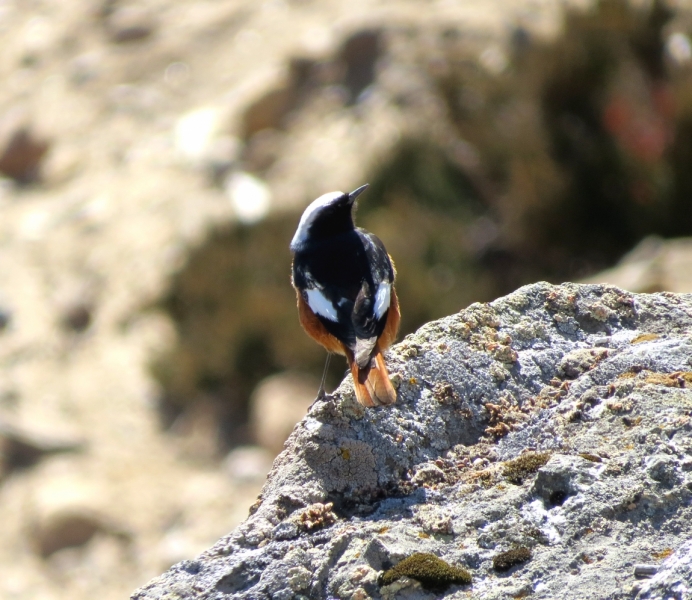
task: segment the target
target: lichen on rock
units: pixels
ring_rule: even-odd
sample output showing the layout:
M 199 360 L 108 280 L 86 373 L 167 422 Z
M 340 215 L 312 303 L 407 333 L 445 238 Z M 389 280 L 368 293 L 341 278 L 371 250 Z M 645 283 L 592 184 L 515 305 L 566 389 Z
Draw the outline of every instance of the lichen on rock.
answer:
M 291 435 L 247 521 L 200 557 L 195 573 L 183 562 L 135 593 L 135 600 L 153 600 L 169 594 L 235 599 L 295 598 L 434 598 L 415 569 L 403 573 L 414 556 L 418 570 L 432 555 L 449 569 L 464 569 L 473 577 L 472 592 L 478 598 L 524 597 L 596 600 L 624 593 L 641 599 L 680 595 L 678 581 L 692 578 L 690 563 L 680 549 L 692 535 L 692 394 L 687 377 L 692 361 L 692 296 L 631 294 L 609 286 L 538 283 L 483 306 L 479 304 L 428 325 L 395 346 L 386 356 L 392 372 L 399 373 L 398 402 L 389 408 L 353 411 L 352 385 L 347 378 L 332 395 L 316 403 Z M 647 587 L 635 579 L 632 565 L 659 563 L 664 574 Z M 459 573 L 445 581 L 452 598 L 465 593 Z M 495 343 L 512 350 L 517 361 L 498 362 Z M 500 573 L 521 564 L 509 577 Z

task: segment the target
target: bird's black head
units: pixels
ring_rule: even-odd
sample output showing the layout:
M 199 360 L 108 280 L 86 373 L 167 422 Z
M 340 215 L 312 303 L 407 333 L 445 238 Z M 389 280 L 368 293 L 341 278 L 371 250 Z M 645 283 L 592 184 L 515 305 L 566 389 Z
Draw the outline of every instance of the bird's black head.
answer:
M 350 193 L 332 192 L 322 195 L 310 204 L 304 212 L 290 246 L 293 252 L 301 250 L 312 241 L 319 241 L 354 229 L 353 214 L 353 208 L 355 200 L 369 185 L 365 184 Z

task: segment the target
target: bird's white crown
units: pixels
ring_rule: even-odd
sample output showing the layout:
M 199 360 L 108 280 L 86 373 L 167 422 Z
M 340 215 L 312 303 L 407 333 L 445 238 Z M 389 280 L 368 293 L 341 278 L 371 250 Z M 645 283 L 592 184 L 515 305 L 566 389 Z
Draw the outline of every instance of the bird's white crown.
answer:
M 304 244 L 307 239 L 308 232 L 316 217 L 320 210 L 330 205 L 340 198 L 344 196 L 344 192 L 338 191 L 334 191 L 323 194 L 315 200 L 305 209 L 290 245 L 291 251 L 296 251 Z

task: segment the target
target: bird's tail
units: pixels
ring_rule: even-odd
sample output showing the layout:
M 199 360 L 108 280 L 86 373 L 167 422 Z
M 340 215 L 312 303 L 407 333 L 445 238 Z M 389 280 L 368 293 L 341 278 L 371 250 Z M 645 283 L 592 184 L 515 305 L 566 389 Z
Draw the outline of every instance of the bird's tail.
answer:
M 370 407 L 394 404 L 397 397 L 396 392 L 390 380 L 383 356 L 379 346 L 376 346 L 370 361 L 364 368 L 360 368 L 353 358 L 352 354 L 347 355 L 353 378 L 355 391 L 358 402 L 363 406 Z

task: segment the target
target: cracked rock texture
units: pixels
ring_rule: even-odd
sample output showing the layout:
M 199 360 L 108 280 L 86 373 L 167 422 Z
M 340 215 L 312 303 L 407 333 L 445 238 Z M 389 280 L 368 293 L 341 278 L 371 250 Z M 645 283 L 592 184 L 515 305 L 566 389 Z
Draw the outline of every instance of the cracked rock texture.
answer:
M 690 598 L 692 517 L 692 295 L 633 294 L 610 286 L 538 283 L 487 304 L 475 304 L 457 314 L 428 324 L 402 341 L 387 356 L 400 399 L 394 407 L 366 411 L 356 403 L 348 377 L 330 398 L 315 404 L 290 437 L 248 519 L 196 560 L 182 562 L 133 594 L 136 600 L 199 598 L 282 598 L 415 599 L 450 598 L 679 599 Z M 472 584 L 433 591 L 406 577 L 382 587 L 380 574 L 415 552 L 430 553 L 473 574 Z M 521 548 L 522 561 L 499 573 L 492 560 L 501 553 Z M 651 564 L 656 573 L 651 579 L 635 579 L 634 566 Z

